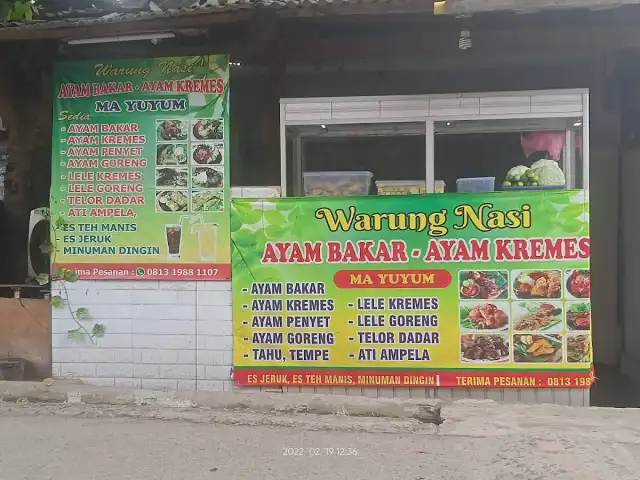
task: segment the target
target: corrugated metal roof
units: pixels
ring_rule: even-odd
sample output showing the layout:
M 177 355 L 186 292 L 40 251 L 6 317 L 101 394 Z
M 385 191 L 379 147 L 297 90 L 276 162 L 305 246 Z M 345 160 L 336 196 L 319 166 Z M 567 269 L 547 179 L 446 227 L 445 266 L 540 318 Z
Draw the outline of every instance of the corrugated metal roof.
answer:
M 194 0 L 151 0 L 146 7 L 140 8 L 131 7 L 128 11 L 122 9 L 118 11 L 102 8 L 72 9 L 55 11 L 45 10 L 39 18 L 28 21 L 14 21 L 0 24 L 0 28 L 7 29 L 49 29 L 110 23 L 129 22 L 141 20 L 208 14 L 223 12 L 230 12 L 255 8 L 271 8 L 275 9 L 294 8 L 309 8 L 327 6 L 369 4 L 402 3 L 402 0 Z
M 636 5 L 640 3 L 640 0 L 440 0 L 436 2 L 435 12 L 441 14 L 458 15 L 484 13 L 502 11 L 511 11 L 527 13 L 550 9 L 560 10 L 587 9 L 599 9 L 617 8 L 629 5 Z

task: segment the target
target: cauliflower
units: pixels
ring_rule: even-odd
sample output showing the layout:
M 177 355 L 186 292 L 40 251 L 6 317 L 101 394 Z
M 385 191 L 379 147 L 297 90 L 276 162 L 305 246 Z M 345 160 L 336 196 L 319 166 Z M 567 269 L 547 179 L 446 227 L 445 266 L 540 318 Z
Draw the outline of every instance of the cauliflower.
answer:
M 533 169 L 538 176 L 540 185 L 565 185 L 566 181 L 564 173 L 555 160 L 543 159 L 534 163 L 531 168 Z
M 509 181 L 513 181 L 516 177 L 521 176 L 526 173 L 529 168 L 525 166 L 521 165 L 512 168 L 507 172 L 506 179 Z

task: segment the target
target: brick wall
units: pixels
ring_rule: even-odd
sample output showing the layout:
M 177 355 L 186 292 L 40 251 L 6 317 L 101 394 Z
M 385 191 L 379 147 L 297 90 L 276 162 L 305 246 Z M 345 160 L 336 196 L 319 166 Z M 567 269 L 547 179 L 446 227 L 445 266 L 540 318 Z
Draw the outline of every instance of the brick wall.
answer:
M 52 331 L 53 361 L 53 375 L 57 377 L 78 378 L 87 383 L 102 386 L 122 386 L 155 389 L 221 391 L 233 390 L 231 282 L 109 281 L 82 281 L 66 286 L 69 303 L 62 309 L 53 309 Z M 468 398 L 487 398 L 499 401 L 531 403 L 551 403 L 581 406 L 589 404 L 589 394 L 587 390 L 549 389 L 390 388 L 298 387 L 284 387 L 284 392 L 360 395 L 373 397 L 440 398 L 446 401 Z M 106 326 L 105 336 L 92 343 L 86 336 L 81 339 L 69 339 L 67 331 L 76 327 L 68 309 L 87 308 L 92 318 L 82 323 L 90 330 L 95 322 Z M 256 388 L 243 387 L 245 391 L 261 390 Z
M 64 309 L 53 309 L 52 332 L 53 376 L 79 378 L 91 384 L 110 386 L 133 386 L 146 388 L 206 390 L 219 391 L 231 389 L 232 343 L 231 282 L 99 281 L 81 281 L 74 284 L 66 284 L 62 296 L 68 296 L 68 304 Z M 106 332 L 103 338 L 96 338 L 94 345 L 87 336 L 77 339 L 69 338 L 67 331 L 77 327 L 68 309 L 88 308 L 91 320 L 81 322 L 90 330 L 95 322 L 104 324 Z

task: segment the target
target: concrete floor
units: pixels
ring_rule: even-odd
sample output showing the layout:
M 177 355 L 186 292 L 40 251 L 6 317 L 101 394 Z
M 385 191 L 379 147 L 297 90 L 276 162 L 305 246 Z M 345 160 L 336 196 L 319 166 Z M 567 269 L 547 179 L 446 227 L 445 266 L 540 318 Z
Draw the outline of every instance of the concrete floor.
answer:
M 440 429 L 410 420 L 364 419 L 306 416 L 269 419 L 262 416 L 243 416 L 236 421 L 255 425 L 231 425 L 212 422 L 210 416 L 180 412 L 173 414 L 87 406 L 21 406 L 0 403 L 0 480 L 160 480 L 311 479 L 492 480 L 516 478 L 530 480 L 562 480 L 637 479 L 640 471 L 640 426 L 634 417 L 620 417 L 615 411 L 602 419 L 590 409 L 574 409 L 575 417 L 559 414 L 554 410 L 545 421 L 537 409 L 526 415 L 523 409 L 506 412 L 501 405 L 491 409 L 480 407 L 484 415 L 450 412 L 450 417 Z M 226 412 L 223 422 L 234 423 L 234 412 Z M 166 420 L 140 417 L 159 416 Z M 579 421 L 584 412 L 588 414 L 584 421 Z M 620 428 L 629 423 L 629 430 Z M 279 426 L 289 424 L 296 428 Z

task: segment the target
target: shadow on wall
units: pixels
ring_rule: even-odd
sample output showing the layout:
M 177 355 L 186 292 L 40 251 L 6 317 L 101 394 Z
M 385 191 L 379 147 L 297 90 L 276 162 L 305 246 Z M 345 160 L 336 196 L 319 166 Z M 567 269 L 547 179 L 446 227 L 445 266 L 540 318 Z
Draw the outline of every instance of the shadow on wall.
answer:
M 52 373 L 51 332 L 51 307 L 48 300 L 34 299 L 28 299 L 0 298 L 0 366 L 5 359 L 25 359 L 24 380 L 32 381 L 39 380 L 51 377 Z M 3 372 L 0 368 L 0 377 Z

